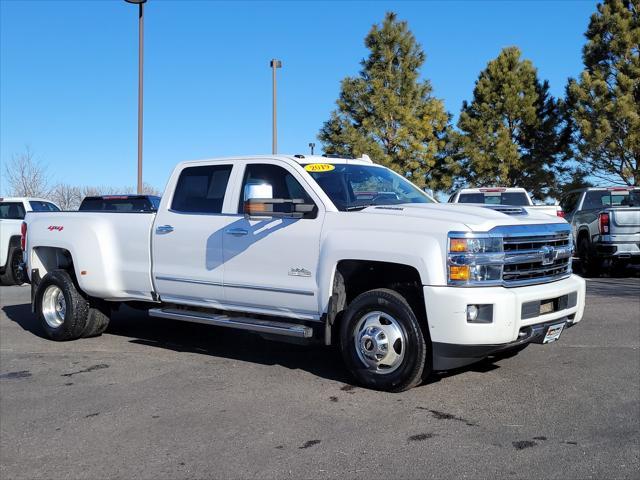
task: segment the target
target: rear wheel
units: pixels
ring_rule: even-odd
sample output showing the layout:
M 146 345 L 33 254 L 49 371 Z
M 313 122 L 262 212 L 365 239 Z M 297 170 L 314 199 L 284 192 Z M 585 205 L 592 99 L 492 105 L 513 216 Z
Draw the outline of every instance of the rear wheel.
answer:
M 580 260 L 580 264 L 583 275 L 588 276 L 595 276 L 598 274 L 599 260 L 594 256 L 587 238 L 583 236 L 579 242 L 578 251 L 579 256 Z
M 82 337 L 90 337 L 102 334 L 108 326 L 109 320 L 108 309 L 100 303 L 93 304 L 79 291 L 69 273 L 63 270 L 55 270 L 45 275 L 37 289 L 35 301 L 36 311 L 46 334 L 50 338 L 57 341 L 73 340 Z
M 398 392 L 407 390 L 418 384 L 430 369 L 427 359 L 428 346 L 418 321 L 407 300 L 395 291 L 384 289 L 378 289 L 366 292 L 358 296 L 347 308 L 341 326 L 341 351 L 347 366 L 358 382 L 367 387 L 385 391 Z
M 44 330 L 49 338 L 59 341 L 71 340 L 79 338 L 86 327 L 89 313 L 89 305 L 87 301 L 78 291 L 70 275 L 65 270 L 55 270 L 44 276 L 38 288 L 36 295 L 36 310 Z

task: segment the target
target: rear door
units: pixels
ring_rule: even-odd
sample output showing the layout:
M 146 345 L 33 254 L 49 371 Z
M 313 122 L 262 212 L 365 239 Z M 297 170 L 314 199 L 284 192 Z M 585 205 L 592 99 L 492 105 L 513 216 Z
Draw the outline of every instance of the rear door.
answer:
M 174 192 L 163 197 L 152 232 L 153 281 L 163 301 L 179 303 L 204 305 L 214 307 L 223 301 L 223 269 L 222 238 L 228 225 L 237 219 L 227 213 L 233 210 L 227 192 L 231 188 L 236 167 L 231 163 L 216 162 L 208 165 L 188 164 L 177 173 Z
M 301 318 L 318 315 L 318 269 L 320 237 L 324 214 L 324 207 L 301 175 L 286 163 L 277 161 L 248 160 L 242 176 L 242 185 L 236 195 L 236 217 L 223 236 L 225 271 L 224 269 L 225 298 L 228 303 L 263 310 L 267 310 Z M 304 218 L 282 218 L 268 217 L 257 219 L 249 219 L 243 214 L 244 192 L 247 184 L 260 185 L 271 185 L 272 198 L 293 199 L 303 199 L 305 203 L 315 203 L 316 209 Z

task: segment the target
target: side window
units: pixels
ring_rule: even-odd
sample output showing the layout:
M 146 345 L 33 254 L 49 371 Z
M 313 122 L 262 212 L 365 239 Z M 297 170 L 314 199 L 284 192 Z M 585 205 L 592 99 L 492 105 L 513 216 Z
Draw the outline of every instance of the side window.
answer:
M 232 165 L 205 165 L 207 166 L 191 167 L 185 168 L 180 174 L 173 197 L 171 209 L 178 212 L 193 213 L 203 213 L 218 214 L 222 212 L 223 201 L 232 168 Z
M 574 212 L 577 206 L 578 201 L 580 194 L 573 193 L 566 196 L 561 200 L 560 204 L 564 212 L 567 214 Z
M 594 209 L 598 209 L 602 208 L 603 204 L 603 197 L 610 195 L 607 191 L 590 191 L 585 194 L 585 197 L 582 209 L 585 210 Z
M 284 168 L 276 165 L 268 164 L 247 164 L 245 172 L 240 197 L 238 212 L 243 214 L 244 210 L 244 194 L 246 185 L 257 184 L 269 184 L 272 188 L 272 198 L 288 200 L 297 199 L 303 200 L 307 204 L 313 204 L 313 201 L 303 187 L 291 173 Z M 273 205 L 273 212 L 289 213 L 292 208 L 292 204 L 288 203 Z M 315 208 L 313 213 L 304 218 L 315 218 L 317 210 Z
M 18 202 L 4 202 L 0 204 L 0 219 L 7 220 L 11 219 L 14 220 L 20 220 L 24 219 L 25 215 L 25 210 L 23 204 Z
M 32 211 L 37 212 L 54 212 L 61 211 L 53 204 L 48 202 L 40 201 L 29 201 Z

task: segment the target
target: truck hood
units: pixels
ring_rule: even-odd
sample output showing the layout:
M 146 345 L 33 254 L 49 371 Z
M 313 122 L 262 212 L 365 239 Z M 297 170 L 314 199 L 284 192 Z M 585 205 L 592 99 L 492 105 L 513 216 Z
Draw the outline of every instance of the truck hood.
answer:
M 497 226 L 516 225 L 559 224 L 566 224 L 564 219 L 532 210 L 526 210 L 525 214 L 512 215 L 503 213 L 489 207 L 460 204 L 442 203 L 438 204 L 407 204 L 380 206 L 372 206 L 360 211 L 365 214 L 404 216 L 410 218 L 428 219 L 461 223 L 467 226 L 471 231 L 488 231 Z

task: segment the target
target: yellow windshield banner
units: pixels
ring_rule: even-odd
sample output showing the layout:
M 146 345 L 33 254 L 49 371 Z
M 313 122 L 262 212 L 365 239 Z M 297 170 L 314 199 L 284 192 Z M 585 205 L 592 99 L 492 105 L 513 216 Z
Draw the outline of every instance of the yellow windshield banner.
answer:
M 323 164 L 317 163 L 315 164 L 311 164 L 305 165 L 304 169 L 309 172 L 317 173 L 320 172 L 326 172 L 331 171 L 335 169 L 335 166 L 331 164 Z

